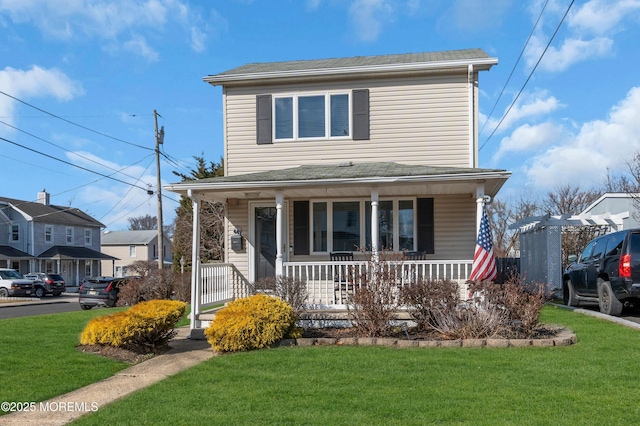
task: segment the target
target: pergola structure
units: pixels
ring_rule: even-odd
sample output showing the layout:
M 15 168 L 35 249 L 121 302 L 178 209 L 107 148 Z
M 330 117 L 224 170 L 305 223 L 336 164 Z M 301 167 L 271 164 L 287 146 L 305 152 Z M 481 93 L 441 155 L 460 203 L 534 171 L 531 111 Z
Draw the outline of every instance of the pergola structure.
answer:
M 527 283 L 540 282 L 546 284 L 548 290 L 562 288 L 562 274 L 563 276 L 561 251 L 562 243 L 562 226 L 607 226 L 612 233 L 623 229 L 623 219 L 629 218 L 629 211 L 613 215 L 609 213 L 594 215 L 565 215 L 557 216 L 548 215 L 528 217 L 509 225 L 509 229 L 515 229 L 519 232 L 520 246 L 520 272 Z

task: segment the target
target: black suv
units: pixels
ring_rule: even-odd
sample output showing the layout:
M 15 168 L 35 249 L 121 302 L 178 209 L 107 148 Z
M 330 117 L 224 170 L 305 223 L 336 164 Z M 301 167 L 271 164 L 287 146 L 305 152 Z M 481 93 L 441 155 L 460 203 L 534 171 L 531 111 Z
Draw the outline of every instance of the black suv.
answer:
M 45 296 L 47 294 L 53 294 L 53 296 L 59 296 L 66 291 L 65 279 L 59 274 L 37 272 L 33 273 L 25 274 L 25 278 L 33 280 L 34 295 L 40 298 Z
M 82 309 L 88 310 L 95 306 L 115 307 L 118 299 L 119 286 L 127 280 L 124 278 L 102 277 L 86 278 L 79 289 L 79 303 Z
M 582 302 L 598 302 L 601 312 L 610 315 L 619 315 L 625 305 L 636 305 L 640 298 L 640 229 L 632 229 L 617 232 L 602 236 L 590 241 L 579 257 L 569 255 L 569 260 L 574 261 L 566 270 L 563 277 L 563 302 L 569 306 L 577 306 Z

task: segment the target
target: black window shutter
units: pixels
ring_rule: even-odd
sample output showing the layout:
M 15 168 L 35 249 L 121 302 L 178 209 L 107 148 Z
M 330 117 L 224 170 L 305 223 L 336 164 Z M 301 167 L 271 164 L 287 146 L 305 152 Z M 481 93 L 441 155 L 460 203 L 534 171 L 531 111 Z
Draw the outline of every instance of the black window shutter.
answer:
M 294 209 L 293 219 L 294 221 L 294 236 L 293 240 L 294 244 L 294 255 L 308 255 L 310 251 L 309 242 L 309 201 L 294 201 L 293 205 Z
M 359 90 L 354 90 L 352 94 L 353 98 L 353 140 L 369 140 L 370 138 L 369 100 L 369 89 L 361 89 Z
M 417 198 L 417 217 L 418 247 L 418 251 L 423 251 L 428 254 L 432 254 L 435 252 L 434 247 L 434 199 L 432 198 Z
M 258 95 L 256 98 L 256 122 L 257 144 L 272 144 L 272 99 L 271 95 Z

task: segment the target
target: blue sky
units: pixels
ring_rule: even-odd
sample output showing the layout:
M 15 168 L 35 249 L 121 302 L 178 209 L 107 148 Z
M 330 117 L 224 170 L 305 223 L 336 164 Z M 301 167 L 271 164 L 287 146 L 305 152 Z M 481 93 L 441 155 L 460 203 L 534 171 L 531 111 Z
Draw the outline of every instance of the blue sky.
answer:
M 0 174 L 0 196 L 33 201 L 44 187 L 51 195 L 51 203 L 81 208 L 113 230 L 126 229 L 128 217 L 157 213 L 157 198 L 144 189 L 156 187 L 153 110 L 162 115 L 158 119 L 165 132 L 161 173 L 163 184 L 179 181 L 171 171 L 186 173 L 194 166 L 193 155 L 218 162 L 222 154 L 222 130 L 221 91 L 203 82 L 202 78 L 246 63 L 480 48 L 499 60 L 499 65 L 480 75 L 481 150 L 479 167 L 511 169 L 513 176 L 498 196 L 502 199 L 545 192 L 567 182 L 587 188 L 601 183 L 608 170 L 622 170 L 640 146 L 640 0 L 482 0 L 237 0 L 203 1 L 179 0 L 0 0 L 0 92 Z M 165 191 L 164 224 L 173 221 L 176 202 Z M 555 36 L 540 61 L 541 55 L 555 32 Z M 116 181 L 83 169 L 114 177 Z

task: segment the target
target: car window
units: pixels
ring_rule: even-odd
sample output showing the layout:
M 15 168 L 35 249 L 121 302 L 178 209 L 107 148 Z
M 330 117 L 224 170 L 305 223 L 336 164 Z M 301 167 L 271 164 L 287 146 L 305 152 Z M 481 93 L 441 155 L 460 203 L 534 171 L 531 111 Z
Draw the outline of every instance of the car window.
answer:
M 591 257 L 594 248 L 596 243 L 596 240 L 592 240 L 586 247 L 583 251 L 580 256 L 579 262 L 583 262 L 588 261 Z
M 632 256 L 637 257 L 640 253 L 640 233 L 631 233 L 630 238 L 630 252 Z
M 57 274 L 49 274 L 49 277 L 55 281 L 62 281 L 64 280 L 62 276 Z
M 600 259 L 604 253 L 606 249 L 608 240 L 609 240 L 609 236 L 605 236 L 596 240 L 596 244 L 592 254 L 591 256 L 591 260 L 593 260 Z
M 617 232 L 612 234 L 611 234 L 607 245 L 607 249 L 606 256 L 616 256 L 620 254 L 622 246 L 626 232 Z
M 20 279 L 24 277 L 21 274 L 14 270 L 3 270 L 5 271 L 0 271 L 0 276 L 4 279 Z
M 88 282 L 93 289 L 106 289 L 111 282 L 112 281 L 96 280 L 88 280 Z

